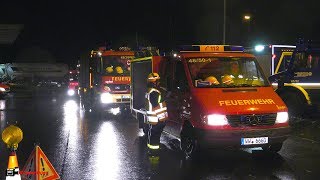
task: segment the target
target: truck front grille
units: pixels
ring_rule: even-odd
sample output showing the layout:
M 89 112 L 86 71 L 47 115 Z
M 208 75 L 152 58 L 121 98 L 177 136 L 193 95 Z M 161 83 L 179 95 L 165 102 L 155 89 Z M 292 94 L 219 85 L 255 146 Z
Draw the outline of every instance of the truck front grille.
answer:
M 124 98 L 122 99 L 116 99 L 116 102 L 128 102 L 129 104 L 130 100 L 129 98 Z
M 111 91 L 129 91 L 130 89 L 130 85 L 122 84 L 108 84 L 107 86 L 109 87 Z
M 234 127 L 253 126 L 271 126 L 275 124 L 276 116 L 278 115 L 275 113 L 271 113 L 273 114 L 264 114 L 252 115 L 254 114 L 248 115 L 227 115 L 228 123 L 229 121 L 230 126 Z

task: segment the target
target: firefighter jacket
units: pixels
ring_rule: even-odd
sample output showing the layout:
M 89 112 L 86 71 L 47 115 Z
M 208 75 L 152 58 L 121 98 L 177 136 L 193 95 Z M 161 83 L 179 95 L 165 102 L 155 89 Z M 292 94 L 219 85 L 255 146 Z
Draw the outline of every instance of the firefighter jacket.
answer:
M 161 102 L 161 92 L 158 90 L 154 88 L 149 88 L 147 93 L 146 94 L 146 102 L 147 118 L 147 122 L 150 124 L 154 125 L 158 123 L 158 121 L 164 121 L 168 119 L 168 116 L 166 104 L 165 102 Z

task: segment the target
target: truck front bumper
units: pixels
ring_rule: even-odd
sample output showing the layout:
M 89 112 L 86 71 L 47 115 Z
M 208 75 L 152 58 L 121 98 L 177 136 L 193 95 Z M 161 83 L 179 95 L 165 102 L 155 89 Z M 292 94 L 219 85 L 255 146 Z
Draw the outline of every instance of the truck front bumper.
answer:
M 100 95 L 100 99 L 99 99 L 101 104 L 106 105 L 115 104 L 130 103 L 130 94 L 115 94 L 105 93 Z
M 290 127 L 280 127 L 282 128 L 262 129 L 258 129 L 236 130 L 211 130 L 195 129 L 195 134 L 198 141 L 201 147 L 212 148 L 220 148 L 224 147 L 235 148 L 242 148 L 263 147 L 268 146 L 272 144 L 276 144 L 281 143 L 286 140 L 289 136 L 290 132 Z M 258 138 L 260 137 L 268 137 L 268 143 L 266 144 L 242 145 L 241 144 L 241 138 Z

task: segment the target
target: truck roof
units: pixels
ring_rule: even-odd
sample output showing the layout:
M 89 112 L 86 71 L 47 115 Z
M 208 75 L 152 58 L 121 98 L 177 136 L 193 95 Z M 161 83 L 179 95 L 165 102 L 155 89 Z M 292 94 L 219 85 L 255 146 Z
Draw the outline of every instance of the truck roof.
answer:
M 108 51 L 104 51 L 102 52 L 102 56 L 134 56 L 134 52 L 132 51 L 115 51 L 112 50 Z
M 240 52 L 227 52 L 211 53 L 195 52 L 189 52 L 187 53 L 181 53 L 181 56 L 182 54 L 185 58 L 192 57 L 208 57 L 212 56 L 219 57 L 250 57 L 248 58 L 256 57 L 252 54 Z
M 180 54 L 184 56 L 185 57 L 206 57 L 210 56 L 221 57 L 254 57 L 253 55 L 244 52 L 244 48 L 242 46 L 224 45 L 185 45 L 179 47 Z

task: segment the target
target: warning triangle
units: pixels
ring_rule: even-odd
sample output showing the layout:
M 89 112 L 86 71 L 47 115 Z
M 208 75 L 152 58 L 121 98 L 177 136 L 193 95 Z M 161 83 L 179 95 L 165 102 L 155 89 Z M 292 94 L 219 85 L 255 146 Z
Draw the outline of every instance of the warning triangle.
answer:
M 35 146 L 34 150 L 33 150 L 28 159 L 25 165 L 20 173 L 22 178 L 22 180 L 55 180 L 60 179 L 60 178 L 58 174 L 52 165 L 49 160 L 39 146 Z
M 20 173 L 22 180 L 35 180 L 36 178 L 35 170 L 36 172 L 35 157 L 36 159 L 35 152 L 36 148 L 35 148 L 30 155 L 23 168 L 19 173 Z

